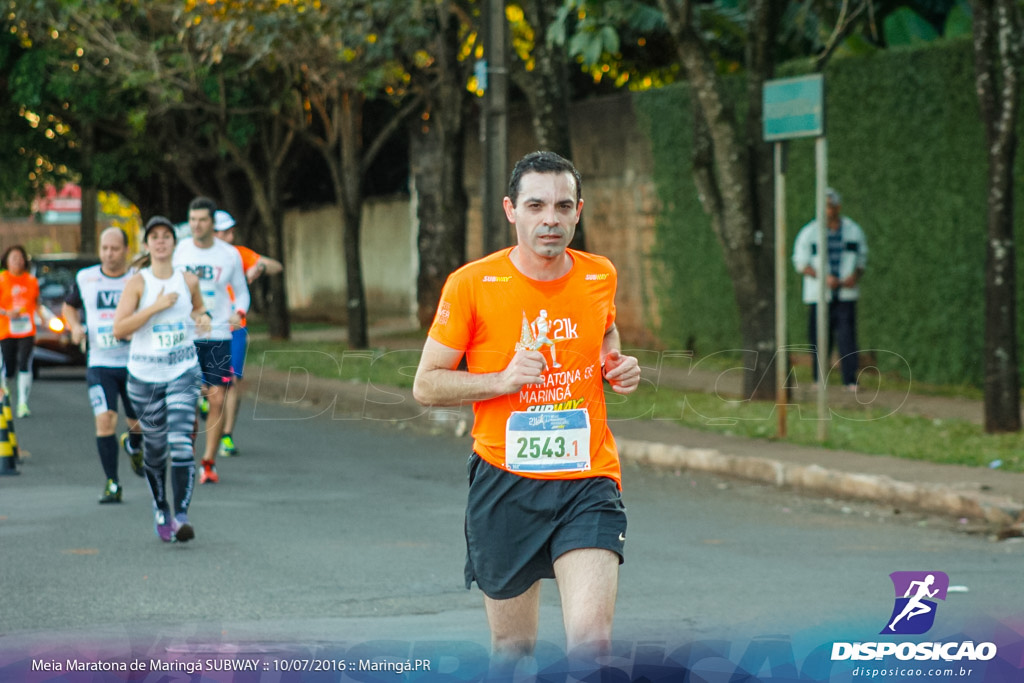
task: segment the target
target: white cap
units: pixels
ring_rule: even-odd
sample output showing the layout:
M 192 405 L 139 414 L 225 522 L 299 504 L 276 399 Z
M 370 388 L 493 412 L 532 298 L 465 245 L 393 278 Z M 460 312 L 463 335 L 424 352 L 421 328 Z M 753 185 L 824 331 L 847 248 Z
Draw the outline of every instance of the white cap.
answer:
M 227 212 L 222 210 L 217 210 L 214 215 L 214 229 L 218 232 L 222 232 L 230 229 L 235 226 L 235 221 L 231 215 Z
M 836 205 L 841 205 L 842 203 L 841 195 L 837 191 L 830 187 L 826 191 L 827 200 L 829 204 Z

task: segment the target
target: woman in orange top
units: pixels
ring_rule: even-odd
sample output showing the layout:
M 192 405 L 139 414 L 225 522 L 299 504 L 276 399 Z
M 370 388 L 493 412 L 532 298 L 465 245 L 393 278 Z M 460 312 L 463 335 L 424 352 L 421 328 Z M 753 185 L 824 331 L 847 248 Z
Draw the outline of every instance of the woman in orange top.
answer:
M 4 383 L 7 388 L 17 372 L 18 392 L 17 417 L 29 416 L 28 400 L 32 382 L 32 358 L 36 331 L 35 314 L 38 310 L 41 317 L 45 317 L 45 310 L 39 303 L 39 291 L 38 280 L 28 272 L 28 256 L 22 245 L 13 245 L 3 253 L 2 263 L 5 270 L 0 273 L 0 349 L 4 364 Z

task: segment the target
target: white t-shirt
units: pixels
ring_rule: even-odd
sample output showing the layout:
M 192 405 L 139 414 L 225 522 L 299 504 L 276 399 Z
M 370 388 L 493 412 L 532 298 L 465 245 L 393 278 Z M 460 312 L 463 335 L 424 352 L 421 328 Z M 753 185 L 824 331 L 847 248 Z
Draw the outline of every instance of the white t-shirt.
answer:
M 113 333 L 113 322 L 115 311 L 125 286 L 131 275 L 127 272 L 118 277 L 110 277 L 103 273 L 101 264 L 81 269 L 76 276 L 76 284 L 78 292 L 78 301 L 68 303 L 85 310 L 85 320 L 88 336 L 88 367 L 107 367 L 124 368 L 128 362 L 129 348 L 128 342 L 117 339 Z
M 149 267 L 139 271 L 145 283 L 138 309 L 143 309 L 153 304 L 161 293 L 177 293 L 178 297 L 174 305 L 154 315 L 132 335 L 127 371 L 134 377 L 145 382 L 161 383 L 170 381 L 180 376 L 191 367 L 199 364 L 194 342 L 195 336 L 195 324 L 190 315 L 193 310 L 191 294 L 182 271 L 175 271 L 167 281 L 156 278 Z
M 198 278 L 203 300 L 212 317 L 210 333 L 201 338 L 212 340 L 231 340 L 232 332 L 228 319 L 236 311 L 247 312 L 250 304 L 250 295 L 240 255 L 234 247 L 216 238 L 209 248 L 199 248 L 191 238 L 185 238 L 177 245 L 173 258 L 174 268 L 194 273 Z M 228 291 L 229 285 L 235 294 L 233 303 Z

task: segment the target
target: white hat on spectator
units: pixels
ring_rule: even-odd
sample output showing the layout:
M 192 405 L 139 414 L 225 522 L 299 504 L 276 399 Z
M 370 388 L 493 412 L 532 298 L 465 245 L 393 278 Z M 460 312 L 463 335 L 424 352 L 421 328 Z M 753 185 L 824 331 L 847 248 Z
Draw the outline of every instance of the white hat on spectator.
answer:
M 214 227 L 215 231 L 220 232 L 226 231 L 235 226 L 235 221 L 231 215 L 227 212 L 222 210 L 217 210 L 214 215 Z

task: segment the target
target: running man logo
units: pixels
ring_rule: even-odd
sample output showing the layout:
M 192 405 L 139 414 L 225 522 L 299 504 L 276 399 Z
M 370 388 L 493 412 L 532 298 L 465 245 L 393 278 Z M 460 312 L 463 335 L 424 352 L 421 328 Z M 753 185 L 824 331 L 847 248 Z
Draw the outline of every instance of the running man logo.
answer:
M 541 309 L 535 319 L 531 323 L 524 310 L 522 316 L 520 340 L 515 344 L 515 351 L 528 350 L 541 350 L 545 347 L 549 348 L 551 359 L 548 369 L 557 369 L 562 367 L 557 358 L 555 343 L 579 338 L 577 326 L 571 318 L 550 319 L 547 310 Z
M 932 599 L 945 600 L 949 584 L 949 578 L 944 572 L 934 571 L 901 571 L 889 574 L 895 588 L 896 599 L 892 614 L 886 627 L 879 633 L 886 634 L 919 635 L 927 632 L 933 625 L 938 604 Z

